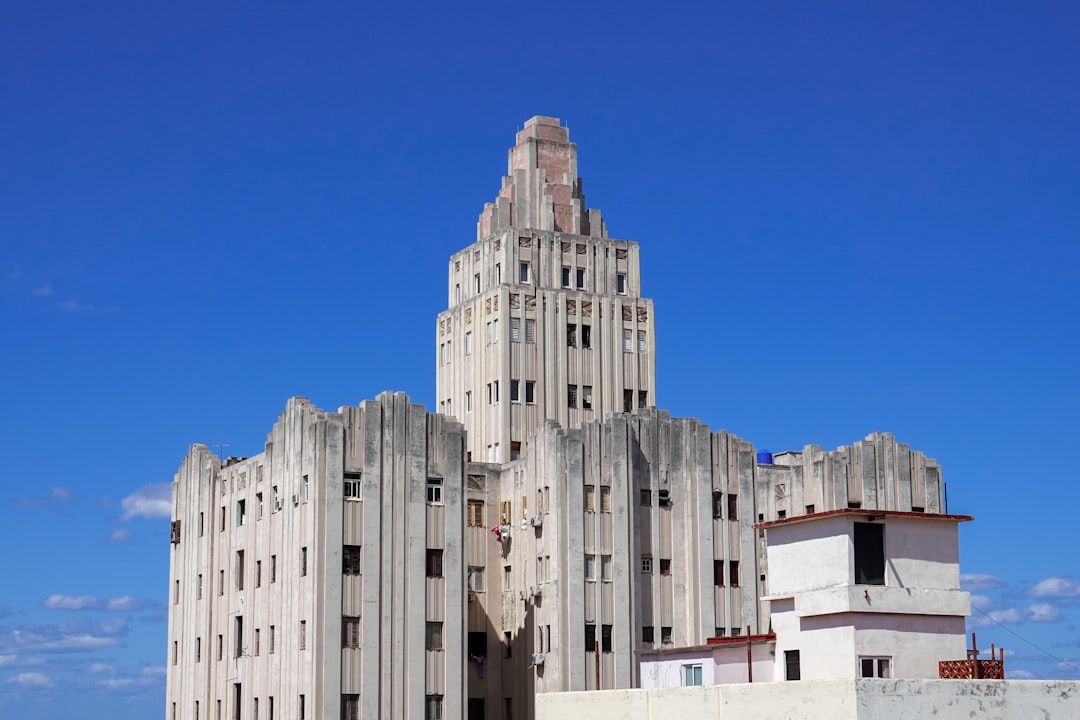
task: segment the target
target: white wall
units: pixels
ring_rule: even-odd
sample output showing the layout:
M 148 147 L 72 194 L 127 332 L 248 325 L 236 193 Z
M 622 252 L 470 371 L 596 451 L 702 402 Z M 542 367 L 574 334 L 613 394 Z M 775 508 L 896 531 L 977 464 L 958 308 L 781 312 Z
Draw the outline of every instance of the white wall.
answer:
M 775 597 L 789 596 L 796 593 L 853 583 L 853 562 L 850 535 L 852 522 L 849 516 L 842 515 L 766 528 L 768 568 L 769 595 Z
M 959 554 L 957 526 L 955 522 L 938 520 L 927 520 L 894 516 L 887 519 L 885 525 L 886 583 L 890 587 L 952 590 L 959 589 Z

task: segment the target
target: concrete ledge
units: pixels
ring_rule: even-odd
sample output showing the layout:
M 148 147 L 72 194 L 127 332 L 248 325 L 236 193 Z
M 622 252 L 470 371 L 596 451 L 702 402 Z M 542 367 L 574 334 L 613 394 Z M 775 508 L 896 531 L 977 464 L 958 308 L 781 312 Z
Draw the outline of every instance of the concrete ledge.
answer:
M 885 586 L 842 586 L 833 588 L 799 593 L 795 596 L 795 613 L 801 617 L 842 613 L 867 613 L 966 616 L 970 615 L 970 593 L 958 590 L 922 589 L 901 588 Z

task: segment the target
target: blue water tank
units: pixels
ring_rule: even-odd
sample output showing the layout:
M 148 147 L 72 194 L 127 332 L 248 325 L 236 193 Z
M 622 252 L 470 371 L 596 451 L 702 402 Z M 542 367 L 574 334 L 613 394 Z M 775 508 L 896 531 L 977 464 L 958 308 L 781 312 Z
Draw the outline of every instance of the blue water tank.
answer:
M 768 451 L 758 451 L 757 454 L 757 464 L 773 464 L 773 454 Z

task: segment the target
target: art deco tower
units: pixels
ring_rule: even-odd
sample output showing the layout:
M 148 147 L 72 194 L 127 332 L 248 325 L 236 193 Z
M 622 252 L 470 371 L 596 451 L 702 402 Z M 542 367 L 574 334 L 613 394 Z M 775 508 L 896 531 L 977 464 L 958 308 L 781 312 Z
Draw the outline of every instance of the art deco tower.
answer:
M 439 410 L 464 422 L 473 461 L 504 462 L 517 458 L 523 444 L 544 419 L 552 419 L 569 428 L 609 413 L 655 405 L 655 338 L 652 300 L 641 297 L 639 247 L 634 241 L 610 239 L 599 209 L 586 209 L 581 180 L 577 175 L 577 150 L 559 119 L 538 116 L 527 121 L 509 152 L 509 168 L 495 202 L 486 204 L 479 218 L 475 243 L 451 256 L 448 271 L 448 308 L 437 317 L 437 393 Z

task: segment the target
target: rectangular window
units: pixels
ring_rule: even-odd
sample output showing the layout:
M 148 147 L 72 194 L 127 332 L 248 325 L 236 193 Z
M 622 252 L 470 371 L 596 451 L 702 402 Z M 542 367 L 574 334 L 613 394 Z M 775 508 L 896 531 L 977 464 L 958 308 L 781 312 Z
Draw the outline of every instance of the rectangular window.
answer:
M 236 526 L 239 527 L 244 525 L 246 517 L 246 500 L 239 500 L 236 504 Z
M 638 393 L 638 408 L 642 409 L 648 407 L 648 392 L 644 390 L 640 390 Z
M 613 626 L 610 624 L 605 624 L 601 626 L 601 652 L 608 653 L 612 652 L 612 634 Z
M 520 381 L 516 379 L 511 379 L 510 384 L 510 398 L 511 402 L 521 402 L 520 393 Z
M 258 656 L 260 653 L 261 633 L 259 627 L 254 630 L 253 656 Z
M 521 447 L 521 441 L 511 441 L 511 448 L 510 457 L 511 461 L 520 459 Z
M 235 569 L 236 575 L 236 589 L 242 591 L 244 588 L 245 562 L 245 555 L 243 550 L 238 550 L 236 553 L 236 565 Z
M 481 592 L 485 591 L 485 569 L 481 566 L 469 566 L 467 573 L 467 584 L 468 590 L 475 592 Z
M 261 560 L 256 560 L 256 570 L 255 587 L 257 588 L 261 587 L 261 579 L 262 575 L 261 570 L 262 563 Z
M 739 561 L 731 560 L 729 563 L 729 567 L 728 580 L 731 587 L 739 587 Z
M 672 644 L 672 628 L 669 626 L 661 626 L 661 644 Z
M 519 282 L 523 284 L 528 284 L 530 281 L 530 264 L 527 262 L 519 262 Z
M 299 706 L 298 710 L 299 720 L 306 720 L 306 702 L 305 695 L 301 694 L 299 696 Z
M 435 477 L 429 477 L 427 480 L 427 503 L 442 503 L 442 491 L 441 478 Z
M 222 634 L 217 634 L 217 660 L 220 661 L 223 659 L 224 643 Z
M 626 294 L 626 273 L 616 273 L 616 294 Z
M 361 546 L 357 545 L 345 545 L 343 548 L 343 575 L 350 576 L 361 575 Z
M 737 494 L 729 493 L 727 497 L 727 514 L 728 520 L 736 520 L 738 517 L 738 509 Z
M 797 681 L 801 679 L 800 654 L 800 650 L 788 650 L 784 652 L 785 666 L 785 680 L 790 681 Z
M 647 346 L 646 331 L 637 331 L 638 348 L 638 352 L 642 353 L 646 352 Z
M 642 626 L 642 641 L 645 643 L 654 643 L 654 626 Z
M 634 408 L 634 391 L 630 389 L 624 389 L 623 396 L 624 412 L 632 412 Z
M 473 335 L 472 331 L 466 331 L 465 336 L 465 342 L 464 346 L 466 355 L 471 355 L 473 351 Z
M 887 678 L 891 677 L 890 666 L 891 668 L 891 658 L 887 657 L 860 657 L 860 671 L 861 677 L 868 678 Z
M 651 490 L 647 489 L 643 489 L 639 491 L 639 502 L 642 507 L 652 507 L 652 494 Z
M 525 319 L 525 343 L 535 343 L 535 319 Z
M 474 292 L 479 295 L 481 291 L 481 277 L 479 273 L 475 273 L 474 276 Z
M 470 631 L 467 636 L 468 654 L 471 658 L 486 658 L 487 652 L 487 634 L 483 631 Z
M 219 596 L 223 596 L 224 594 L 225 574 L 225 570 L 221 569 L 219 572 Z
M 683 670 L 682 677 L 684 686 L 702 686 L 702 664 L 689 664 L 681 666 Z
M 568 266 L 563 266 L 561 272 L 561 286 L 564 288 L 570 288 L 571 268 Z
M 175 582 L 174 591 L 174 604 L 179 604 L 180 600 L 180 581 L 178 578 Z
M 577 347 L 577 328 L 576 324 L 567 324 L 567 347 Z
M 430 694 L 425 696 L 425 715 L 424 720 L 442 720 L 442 706 L 443 696 L 436 694 Z
M 525 400 L 526 404 L 535 404 L 535 381 L 527 380 L 525 383 Z
M 592 386 L 582 386 L 582 409 L 593 409 L 593 390 Z
M 276 629 L 274 625 L 269 625 L 269 644 L 268 651 L 271 655 L 275 652 L 276 640 Z
M 300 556 L 300 576 L 303 577 L 307 575 L 307 548 L 302 546 Z
M 585 652 L 594 652 L 596 648 L 596 628 L 595 624 L 588 623 L 585 625 L 584 642 Z
M 583 324 L 580 329 L 581 331 L 581 347 L 587 349 L 591 348 L 591 326 Z
M 341 720 L 360 720 L 359 703 L 359 694 L 343 694 L 341 700 Z
M 306 620 L 301 620 L 299 624 L 299 650 L 306 650 Z
M 179 657 L 178 641 L 173 641 L 173 650 L 172 654 L 173 658 L 173 664 L 177 666 Z
M 884 524 L 854 523 L 854 546 L 855 584 L 862 585 L 885 585 Z
M 516 317 L 510 317 L 510 340 L 513 342 L 519 342 L 521 339 L 521 319 Z
M 200 537 L 204 536 L 204 512 L 199 512 L 199 535 Z
M 467 704 L 467 709 L 466 720 L 485 720 L 485 698 L 469 698 Z
M 585 268 L 576 268 L 576 285 L 577 289 L 584 289 L 585 285 Z
M 512 569 L 510 565 L 508 565 L 503 567 L 503 576 L 504 580 L 503 585 L 503 589 L 507 591 L 511 590 L 512 582 Z
M 653 559 L 651 555 L 643 555 L 641 559 L 641 573 L 651 574 L 653 571 Z
M 583 507 L 585 512 L 595 512 L 595 485 L 585 485 L 583 491 Z
M 714 580 L 714 586 L 725 586 L 725 564 L 723 560 L 714 560 L 713 570 Z
M 605 582 L 611 582 L 612 578 L 612 556 L 609 554 L 603 554 L 601 557 L 601 580 Z
M 270 561 L 270 583 L 276 583 L 277 568 L 276 555 L 272 555 Z
M 440 549 L 433 549 L 429 548 L 426 552 L 426 569 L 427 577 L 432 578 L 439 578 L 443 577 L 443 551 Z
M 196 663 L 201 662 L 201 637 L 196 637 Z
M 723 501 L 723 493 L 717 490 L 713 490 L 712 495 L 712 514 L 714 519 L 722 519 Z
M 568 408 L 577 408 L 577 386 L 572 384 L 568 386 L 567 396 Z
M 467 522 L 469 527 L 484 527 L 484 504 L 482 500 L 467 500 Z
M 612 513 L 612 503 L 611 486 L 601 486 L 600 491 L 600 511 L 604 513 Z
M 622 335 L 622 346 L 623 352 L 633 352 L 633 330 L 624 328 Z
M 584 579 L 587 581 L 596 581 L 596 554 L 586 553 L 584 556 Z
M 238 658 L 243 655 L 243 617 L 238 615 L 234 617 L 234 636 L 235 641 L 234 648 L 234 657 Z
M 197 599 L 202 599 L 203 595 L 203 575 L 199 574 L 197 577 Z
M 257 513 L 257 519 L 261 520 L 263 517 L 264 508 L 263 495 L 262 493 L 256 493 Z
M 425 649 L 430 651 L 443 649 L 443 622 L 426 622 Z
M 502 281 L 501 268 L 501 263 L 496 263 L 495 268 L 495 282 L 500 285 Z
M 659 563 L 659 571 L 661 575 L 671 575 L 671 559 L 660 558 Z
M 223 505 L 220 510 L 220 524 L 219 531 L 224 533 L 225 527 L 225 510 L 227 509 Z
M 472 413 L 473 409 L 473 402 L 472 391 L 466 391 L 465 397 L 466 405 L 466 413 Z
M 362 473 L 358 472 L 348 472 L 344 473 L 343 486 L 343 497 L 359 499 L 362 498 Z

